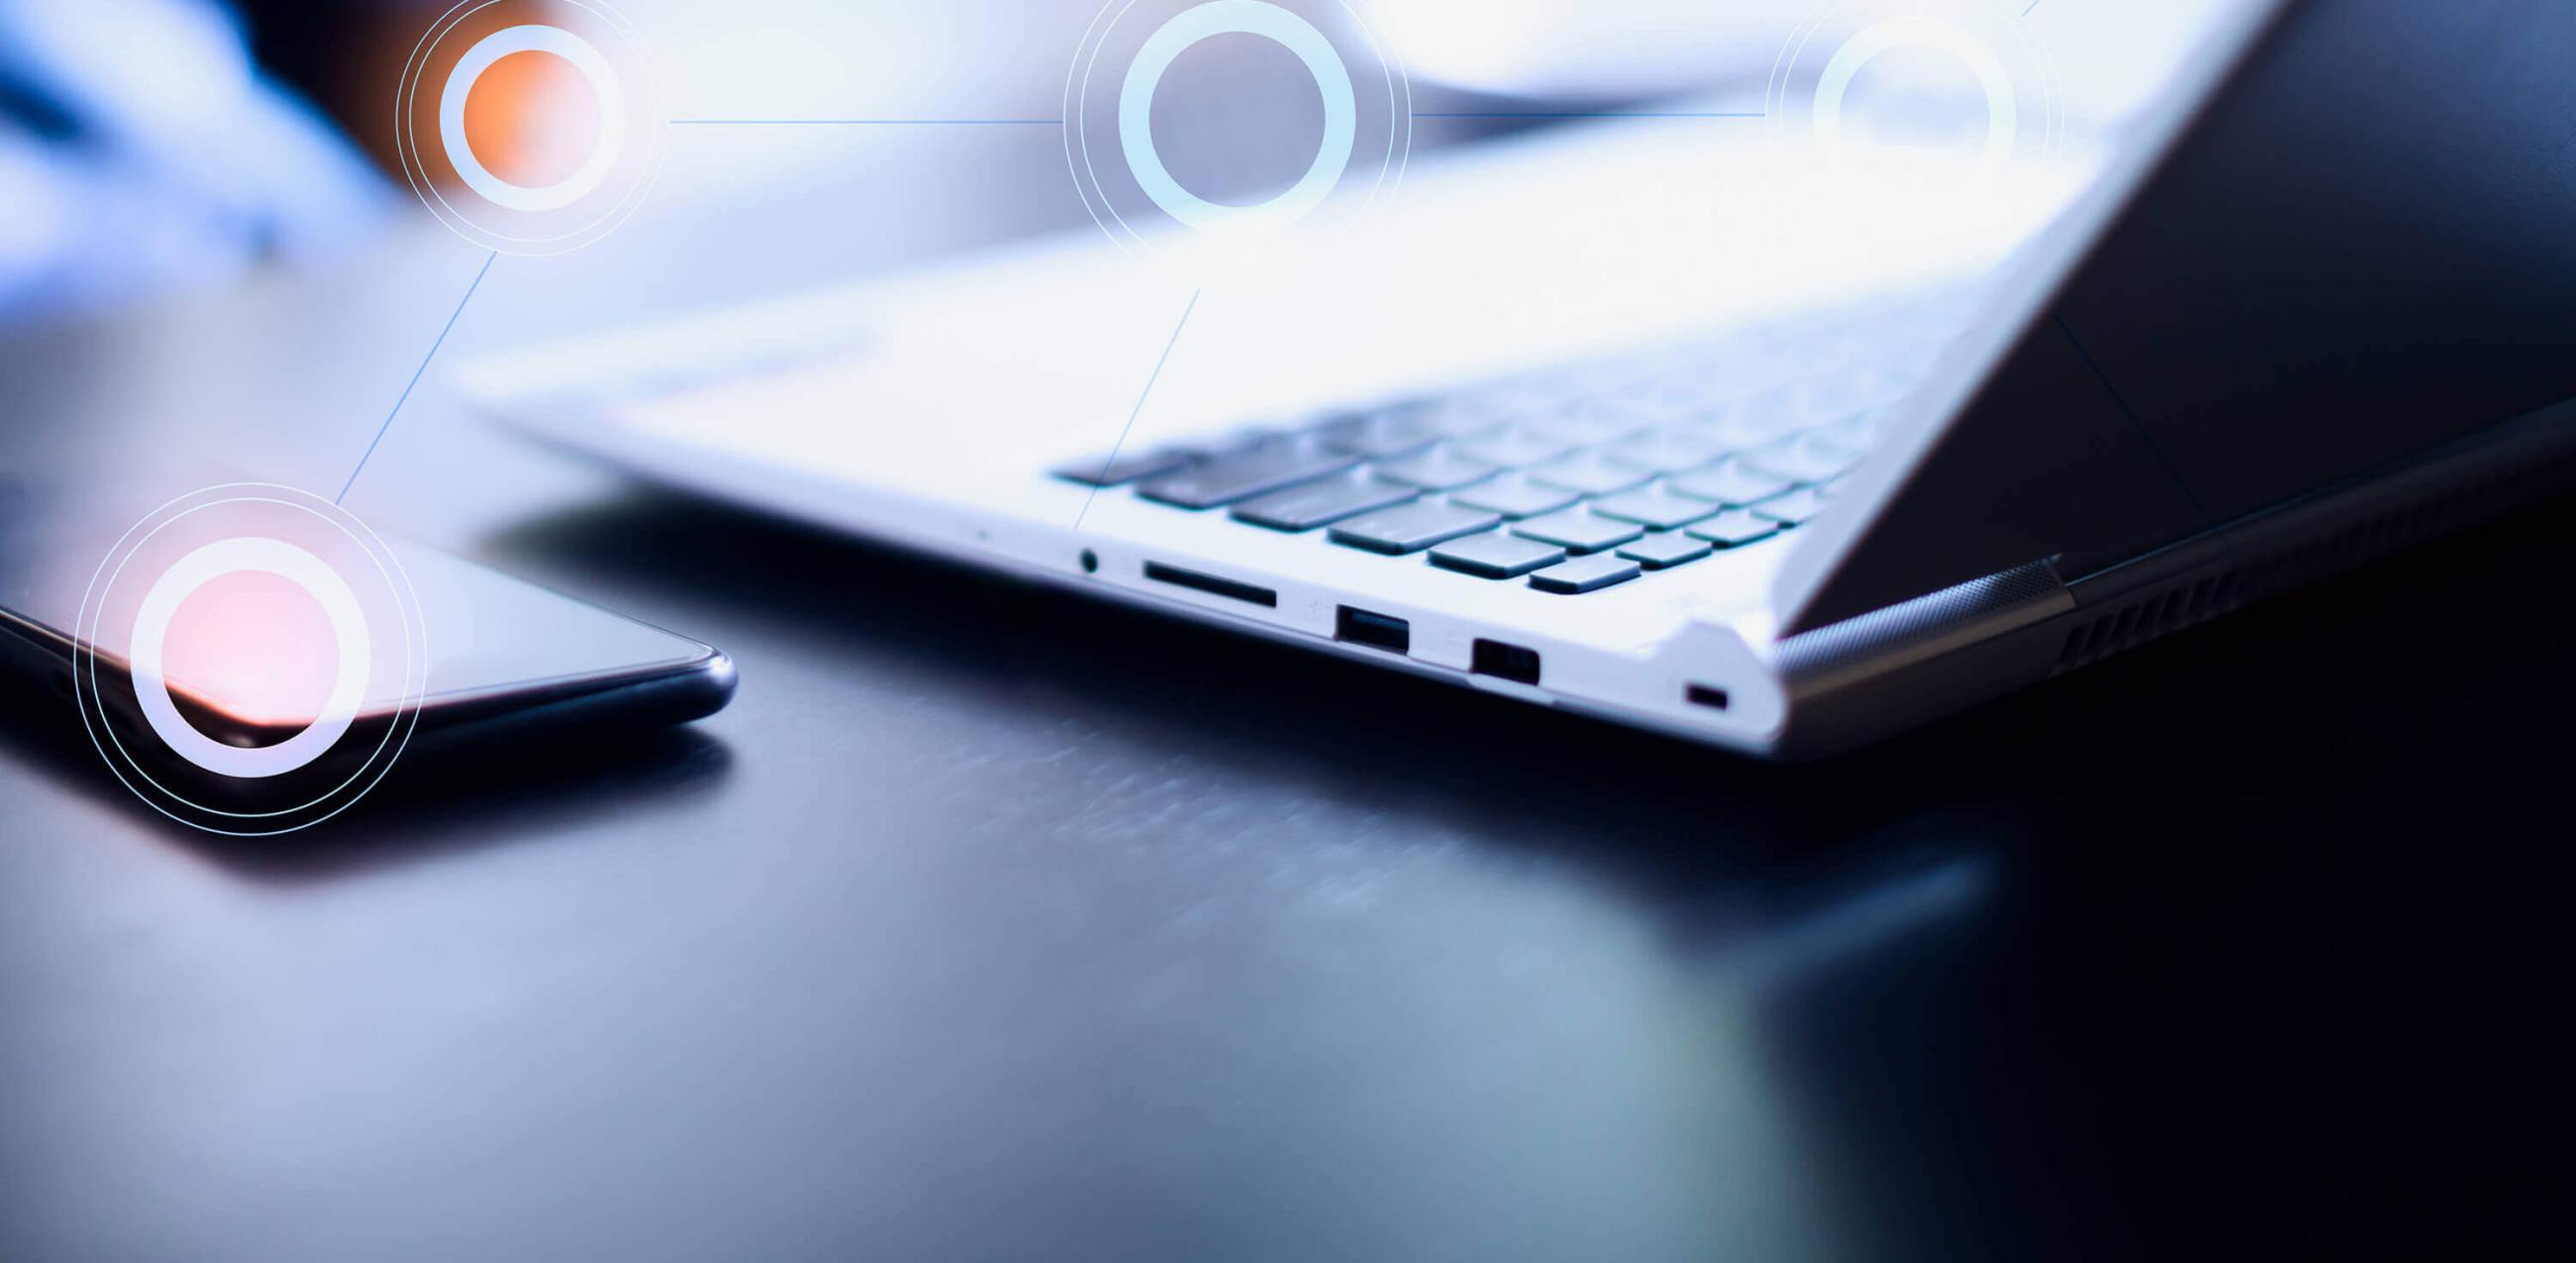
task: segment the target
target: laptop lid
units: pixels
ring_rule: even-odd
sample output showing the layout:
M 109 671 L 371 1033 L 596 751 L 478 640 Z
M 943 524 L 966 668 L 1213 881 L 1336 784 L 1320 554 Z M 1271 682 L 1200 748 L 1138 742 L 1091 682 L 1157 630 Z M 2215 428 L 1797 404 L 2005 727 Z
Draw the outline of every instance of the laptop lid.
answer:
M 2416 0 L 2290 0 L 2252 5 L 2215 34 L 2142 144 L 2014 264 L 1982 328 L 1914 403 L 1922 420 L 1857 475 L 1844 513 L 1828 515 L 1789 557 L 1772 595 L 1783 635 L 1827 625 L 1961 582 L 2051 557 L 2070 580 L 2576 395 L 2576 79 L 2576 5 L 2546 0 L 2431 6 Z

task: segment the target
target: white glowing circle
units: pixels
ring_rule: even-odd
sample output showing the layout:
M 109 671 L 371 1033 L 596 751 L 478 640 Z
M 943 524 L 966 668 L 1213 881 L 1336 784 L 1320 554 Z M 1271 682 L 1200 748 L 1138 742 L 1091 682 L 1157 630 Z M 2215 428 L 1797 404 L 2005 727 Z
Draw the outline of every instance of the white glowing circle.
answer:
M 132 636 L 129 669 L 138 704 L 153 730 L 175 753 L 208 772 L 243 779 L 274 777 L 296 770 L 319 758 L 344 736 L 358 713 L 370 677 L 372 646 L 366 619 L 354 592 L 328 564 L 302 548 L 273 539 L 241 536 L 207 545 L 185 556 L 155 582 L 141 603 Z M 171 623 L 185 599 L 215 579 L 238 573 L 266 573 L 298 585 L 322 607 L 332 626 L 338 645 L 338 674 L 318 718 L 292 738 L 268 747 L 246 749 L 223 745 L 202 734 L 178 712 L 163 671 L 165 641 Z
M 460 178 L 482 198 L 509 210 L 536 213 L 568 207 L 597 190 L 613 172 L 626 144 L 627 100 L 615 66 L 592 44 L 564 28 L 529 23 L 504 29 L 480 39 L 452 69 L 440 96 L 440 134 L 445 153 Z M 490 172 L 474 154 L 465 131 L 465 110 L 470 93 L 483 74 L 502 58 L 522 52 L 542 52 L 564 59 L 581 73 L 597 97 L 601 119 L 599 135 L 584 166 L 554 184 L 532 187 L 509 182 Z
M 1136 181 L 1153 202 L 1181 223 L 1203 230 L 1277 226 L 1308 215 L 1328 198 L 1350 162 L 1356 144 L 1357 102 L 1355 87 L 1340 56 L 1326 36 L 1305 18 L 1264 0 L 1210 0 L 1173 17 L 1151 35 L 1137 53 L 1121 86 L 1118 117 L 1121 145 Z M 1210 202 L 1188 191 L 1167 170 L 1152 139 L 1151 110 L 1154 93 L 1171 65 L 1184 51 L 1212 37 L 1234 33 L 1262 36 L 1286 48 L 1303 62 L 1318 87 L 1324 110 L 1323 136 L 1309 168 L 1290 189 L 1256 206 L 1231 206 Z
M 1843 101 L 1853 81 L 1870 62 L 1890 52 L 1910 48 L 1925 48 L 1948 54 L 1966 66 L 1978 80 L 1985 95 L 1988 115 L 1985 140 L 1974 170 L 1979 179 L 1997 174 L 2009 159 L 2018 134 L 2018 104 L 2010 73 L 1994 52 L 1973 33 L 1952 22 L 1930 16 L 1912 15 L 1887 19 L 1859 32 L 1839 48 L 1827 66 L 1818 87 L 1812 123 L 1830 164 L 1841 169 L 1849 164 L 1842 134 Z

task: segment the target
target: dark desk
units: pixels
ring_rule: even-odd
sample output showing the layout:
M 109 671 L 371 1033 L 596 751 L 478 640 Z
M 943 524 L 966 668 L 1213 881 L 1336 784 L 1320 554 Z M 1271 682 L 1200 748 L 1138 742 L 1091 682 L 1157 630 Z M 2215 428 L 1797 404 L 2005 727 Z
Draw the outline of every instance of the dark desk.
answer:
M 352 506 L 390 524 L 726 646 L 744 671 L 739 702 L 701 727 L 503 767 L 409 763 L 344 826 L 247 849 L 156 826 L 102 773 L 58 703 L 13 693 L 0 726 L 0 1258 L 899 1258 L 1640 1259 L 2278 1257 L 2392 1247 L 2451 1256 L 2568 1224 L 2566 982 L 2567 801 L 2576 664 L 2550 594 L 2576 552 L 2576 506 L 2539 513 L 2135 654 L 1856 759 L 1787 770 L 1127 613 L 637 492 L 462 421 L 432 387 L 397 430 Z M 442 312 L 426 297 L 374 337 L 397 370 Z M 556 282 L 509 260 L 481 303 L 498 312 Z M 329 411 L 385 398 L 371 359 Z M 476 260 L 444 257 L 419 292 L 451 293 Z M 469 318 L 460 346 L 505 326 Z

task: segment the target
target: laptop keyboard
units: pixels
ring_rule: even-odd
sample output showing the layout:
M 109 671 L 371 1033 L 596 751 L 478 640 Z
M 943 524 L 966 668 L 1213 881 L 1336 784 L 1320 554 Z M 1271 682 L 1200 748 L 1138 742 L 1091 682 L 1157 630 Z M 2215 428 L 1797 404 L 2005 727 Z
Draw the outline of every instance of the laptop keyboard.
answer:
M 1247 530 L 1317 534 L 1332 545 L 1558 595 L 1586 595 L 1781 537 L 1830 509 L 1836 484 L 1868 454 L 1884 410 L 1920 382 L 1947 329 L 1915 307 L 1870 320 L 1697 339 L 1382 405 L 1333 411 L 1294 427 L 1257 429 L 1219 441 L 1075 461 L 1053 475 L 1185 513 L 1222 513 Z

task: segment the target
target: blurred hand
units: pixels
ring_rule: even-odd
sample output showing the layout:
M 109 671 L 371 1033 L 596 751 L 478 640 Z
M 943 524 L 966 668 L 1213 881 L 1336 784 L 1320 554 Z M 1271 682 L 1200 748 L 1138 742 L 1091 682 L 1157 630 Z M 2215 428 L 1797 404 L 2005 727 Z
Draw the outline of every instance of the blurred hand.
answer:
M 306 105 L 271 82 L 252 64 L 232 15 L 206 0 L 0 0 L 0 207 L 0 320 L 107 305 L 232 274 L 261 259 L 349 240 L 373 223 L 390 198 L 384 184 Z

